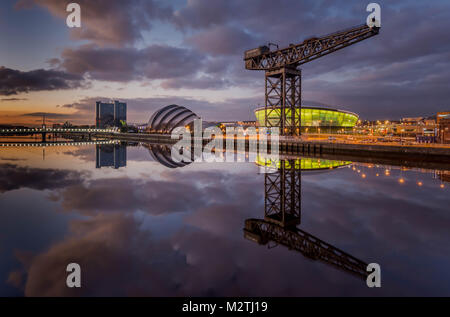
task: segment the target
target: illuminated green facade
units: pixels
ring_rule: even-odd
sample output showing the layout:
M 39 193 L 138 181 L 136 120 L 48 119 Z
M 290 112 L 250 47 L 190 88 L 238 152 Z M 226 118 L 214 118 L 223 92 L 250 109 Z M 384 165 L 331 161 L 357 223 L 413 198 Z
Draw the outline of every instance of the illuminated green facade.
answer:
M 303 106 L 301 109 L 301 128 L 315 127 L 313 128 L 321 127 L 344 128 L 351 128 L 355 126 L 359 118 L 357 114 L 347 111 Z M 279 123 L 281 112 L 280 108 L 268 112 L 269 120 L 272 126 L 279 126 Z M 260 108 L 255 110 L 255 116 L 260 126 L 265 126 L 265 108 Z M 288 127 L 290 125 L 291 109 L 285 109 L 286 118 Z M 297 108 L 296 117 L 298 118 L 299 112 Z
M 297 170 L 308 171 L 332 169 L 342 167 L 352 163 L 349 161 L 342 161 L 332 160 L 313 158 L 302 158 L 293 160 L 295 166 L 292 167 Z M 256 159 L 256 164 L 260 166 L 264 166 L 279 169 L 281 160 L 275 160 L 268 158 L 263 157 L 258 155 Z M 285 169 L 292 169 L 289 160 L 285 160 Z

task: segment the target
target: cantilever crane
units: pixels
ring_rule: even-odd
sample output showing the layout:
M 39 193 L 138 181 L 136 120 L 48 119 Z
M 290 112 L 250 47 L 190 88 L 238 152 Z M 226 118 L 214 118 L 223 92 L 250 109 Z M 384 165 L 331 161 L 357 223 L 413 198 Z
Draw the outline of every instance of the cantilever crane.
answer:
M 340 31 L 319 38 L 315 37 L 310 38 L 298 44 L 293 44 L 288 47 L 271 51 L 268 46 L 261 46 L 257 48 L 246 51 L 244 56 L 245 68 L 249 70 L 263 70 L 266 72 L 265 77 L 265 127 L 279 127 L 281 135 L 300 135 L 301 95 L 301 71 L 298 66 L 306 63 L 376 35 L 379 33 L 379 27 L 370 27 L 365 24 Z

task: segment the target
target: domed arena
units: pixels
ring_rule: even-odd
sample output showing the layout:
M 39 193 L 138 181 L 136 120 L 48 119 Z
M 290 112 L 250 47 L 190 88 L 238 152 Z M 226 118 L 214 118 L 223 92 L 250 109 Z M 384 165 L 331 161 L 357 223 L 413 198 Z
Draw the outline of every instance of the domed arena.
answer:
M 176 127 L 180 127 L 192 124 L 194 120 L 199 118 L 195 113 L 185 107 L 173 104 L 164 107 L 158 110 L 153 114 L 148 123 L 148 128 L 147 128 L 149 132 L 164 133 L 171 133 Z

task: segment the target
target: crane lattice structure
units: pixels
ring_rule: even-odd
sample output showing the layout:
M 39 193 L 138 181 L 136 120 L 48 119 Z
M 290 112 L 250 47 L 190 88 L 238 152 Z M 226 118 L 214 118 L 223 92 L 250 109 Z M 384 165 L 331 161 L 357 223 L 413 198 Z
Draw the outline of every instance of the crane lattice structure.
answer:
M 269 222 L 276 224 L 282 227 L 294 227 L 300 224 L 301 220 L 301 171 L 295 168 L 296 160 L 280 160 L 280 165 L 274 173 L 265 173 L 265 210 L 264 219 Z
M 290 250 L 294 250 L 299 252 L 308 258 L 321 261 L 364 279 L 368 276 L 366 263 L 301 229 L 297 228 L 301 221 L 301 164 L 296 160 L 291 159 L 287 160 L 282 159 L 275 163 L 276 169 L 271 173 L 265 173 L 265 202 L 264 219 L 247 219 L 245 222 L 244 233 L 244 237 L 261 245 L 266 245 L 270 242 L 288 247 Z
M 364 24 L 317 38 L 317 37 L 310 38 L 298 44 L 292 44 L 288 47 L 271 51 L 268 46 L 261 46 L 257 48 L 246 51 L 244 56 L 245 68 L 249 70 L 261 70 L 265 71 L 265 127 L 280 127 L 280 135 L 299 135 L 301 131 L 301 71 L 299 67 L 301 65 L 376 35 L 379 33 L 379 27 L 374 26 L 370 27 Z
M 290 249 L 299 252 L 306 257 L 311 259 L 320 261 L 333 266 L 339 269 L 355 275 L 366 280 L 368 273 L 366 270 L 368 264 L 343 251 L 303 230 L 296 228 L 285 228 L 270 222 L 260 219 L 248 219 L 245 221 L 244 236 L 248 239 L 264 246 L 270 242 L 285 246 Z

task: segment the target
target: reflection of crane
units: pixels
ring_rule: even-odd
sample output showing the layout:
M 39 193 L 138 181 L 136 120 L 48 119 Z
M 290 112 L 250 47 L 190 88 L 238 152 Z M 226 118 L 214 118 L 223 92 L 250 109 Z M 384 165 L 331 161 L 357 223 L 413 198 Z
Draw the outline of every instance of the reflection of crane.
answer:
M 367 264 L 360 260 L 306 232 L 295 227 L 288 228 L 284 228 L 278 225 L 259 219 L 247 219 L 245 222 L 244 234 L 245 238 L 249 239 L 262 245 L 266 245 L 271 241 L 287 247 L 291 250 L 297 251 L 309 258 L 315 260 L 320 260 L 336 267 L 365 279 L 368 273 L 366 272 Z
M 365 279 L 368 273 L 366 272 L 367 264 L 360 260 L 296 227 L 300 223 L 301 217 L 301 171 L 295 166 L 295 160 L 281 160 L 278 169 L 275 173 L 265 173 L 265 210 L 264 219 L 247 219 L 245 222 L 244 237 L 261 245 L 265 245 L 271 242 L 285 246 L 292 250 L 298 251 L 305 256 L 314 260 L 320 260 L 326 263 L 358 276 Z
M 261 46 L 257 48 L 246 51 L 244 56 L 245 64 L 245 68 L 251 70 L 262 70 L 266 71 L 265 78 L 265 126 L 280 127 L 282 135 L 293 135 L 300 134 L 301 80 L 301 71 L 298 67 L 301 65 L 371 37 L 379 33 L 379 27 L 369 27 L 365 25 L 358 26 L 321 37 L 312 37 L 298 44 L 292 44 L 288 47 L 271 51 L 268 46 Z

